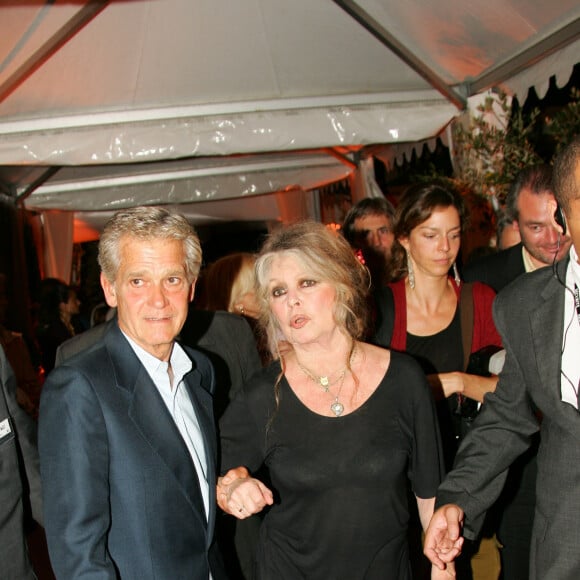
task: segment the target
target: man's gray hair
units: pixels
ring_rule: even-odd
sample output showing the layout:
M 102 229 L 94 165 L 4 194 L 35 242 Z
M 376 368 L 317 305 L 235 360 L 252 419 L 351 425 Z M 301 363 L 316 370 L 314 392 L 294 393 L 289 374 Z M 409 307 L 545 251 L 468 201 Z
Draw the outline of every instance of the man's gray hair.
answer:
M 185 269 L 190 283 L 199 275 L 202 259 L 202 252 L 199 239 L 194 229 L 183 215 L 171 212 L 164 208 L 141 206 L 118 211 L 107 223 L 101 235 L 99 245 L 98 261 L 102 272 L 110 282 L 114 282 L 120 265 L 120 242 L 125 237 L 146 240 L 161 239 L 182 241 L 186 257 Z

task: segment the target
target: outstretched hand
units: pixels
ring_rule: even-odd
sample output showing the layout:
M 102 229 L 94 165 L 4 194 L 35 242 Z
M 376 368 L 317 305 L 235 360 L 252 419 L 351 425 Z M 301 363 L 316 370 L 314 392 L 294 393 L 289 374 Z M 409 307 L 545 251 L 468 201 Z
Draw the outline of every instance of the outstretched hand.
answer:
M 451 562 L 460 554 L 464 539 L 461 535 L 461 531 L 463 520 L 463 511 L 459 506 L 452 504 L 446 504 L 434 512 L 425 535 L 424 548 L 424 553 L 434 566 L 442 570 L 447 569 L 447 564 Z
M 222 510 L 231 515 L 239 519 L 244 519 L 254 514 L 259 512 L 267 505 L 273 505 L 273 495 L 270 489 L 257 479 L 251 477 L 245 467 L 238 467 L 229 471 L 222 477 L 218 478 L 217 491 L 217 501 Z

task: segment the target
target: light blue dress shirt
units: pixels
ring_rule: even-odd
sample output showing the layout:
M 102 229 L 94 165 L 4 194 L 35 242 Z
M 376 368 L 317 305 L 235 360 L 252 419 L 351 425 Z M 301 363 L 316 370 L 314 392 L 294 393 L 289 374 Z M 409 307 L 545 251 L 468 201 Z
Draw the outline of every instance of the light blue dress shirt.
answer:
M 183 380 L 184 375 L 192 369 L 192 362 L 180 345 L 175 343 L 171 352 L 170 362 L 173 373 L 173 387 L 170 383 L 170 377 L 168 371 L 169 363 L 160 360 L 143 349 L 124 333 L 123 333 L 154 383 L 176 425 L 188 449 L 197 473 L 207 518 L 209 514 L 209 488 L 207 478 L 207 461 L 204 442 L 198 419 Z

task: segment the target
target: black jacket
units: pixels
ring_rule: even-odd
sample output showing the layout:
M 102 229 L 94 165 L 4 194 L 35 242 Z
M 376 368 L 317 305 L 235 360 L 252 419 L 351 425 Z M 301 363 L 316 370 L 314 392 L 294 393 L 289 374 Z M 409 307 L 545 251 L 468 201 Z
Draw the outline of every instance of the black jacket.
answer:
M 473 282 L 477 281 L 482 282 L 493 288 L 497 293 L 505 287 L 505 286 L 525 272 L 525 268 L 522 253 L 522 243 L 520 243 L 497 253 L 487 256 L 468 265 L 463 270 L 463 278 L 465 282 Z

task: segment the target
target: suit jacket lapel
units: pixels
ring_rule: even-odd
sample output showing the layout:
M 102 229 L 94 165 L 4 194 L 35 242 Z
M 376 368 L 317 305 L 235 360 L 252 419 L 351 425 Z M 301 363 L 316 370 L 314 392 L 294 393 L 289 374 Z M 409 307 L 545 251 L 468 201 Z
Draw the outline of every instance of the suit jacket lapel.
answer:
M 543 387 L 552 390 L 551 394 L 561 400 L 560 382 L 561 362 L 561 338 L 563 334 L 564 302 L 564 287 L 553 275 L 549 280 L 541 294 L 541 301 L 537 308 L 530 312 L 530 320 L 532 331 L 532 339 L 536 361 L 542 361 L 537 366 L 540 383 Z M 567 260 L 557 263 L 560 280 L 565 280 Z M 553 342 L 547 342 L 545 337 L 553 337 Z
M 183 438 L 150 377 L 117 326 L 106 337 L 111 358 L 115 367 L 118 387 L 127 390 L 131 396 L 128 411 L 129 417 L 151 448 L 162 460 L 179 483 L 183 493 L 191 504 L 194 511 L 200 515 L 206 525 L 205 511 L 195 467 Z
M 194 364 L 194 369 L 184 377 L 184 382 L 188 391 L 194 409 L 198 420 L 203 439 L 206 459 L 207 463 L 207 474 L 209 489 L 209 506 L 216 505 L 216 479 L 217 467 L 215 461 L 217 455 L 216 444 L 216 437 L 212 434 L 216 433 L 216 426 L 213 420 L 213 399 L 210 395 L 201 385 L 201 375 L 195 368 L 195 361 Z M 214 525 L 215 511 L 210 508 L 208 526 L 209 530 L 213 530 Z M 211 541 L 211 534 L 208 534 L 208 541 Z

